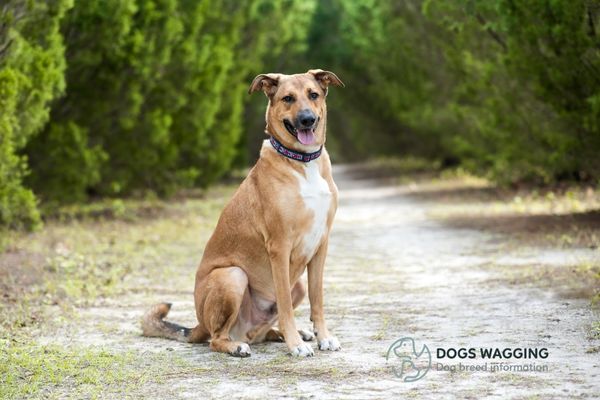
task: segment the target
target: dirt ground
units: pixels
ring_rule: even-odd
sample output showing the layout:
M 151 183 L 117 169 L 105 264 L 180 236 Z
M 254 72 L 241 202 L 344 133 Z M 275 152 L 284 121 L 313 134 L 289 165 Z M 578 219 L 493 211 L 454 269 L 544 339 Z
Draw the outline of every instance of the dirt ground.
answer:
M 22 329 L 10 331 L 14 338 L 4 339 L 5 369 L 0 368 L 5 397 L 58 398 L 302 398 L 369 399 L 394 398 L 494 398 L 551 399 L 597 398 L 600 393 L 600 322 L 592 300 L 598 293 L 600 279 L 599 218 L 590 208 L 546 209 L 548 194 L 539 201 L 499 197 L 477 181 L 458 187 L 455 183 L 407 181 L 376 176 L 357 166 L 339 166 L 334 171 L 340 191 L 340 205 L 331 237 L 325 277 L 326 314 L 330 328 L 344 348 L 336 353 L 316 351 L 315 357 L 300 360 L 287 355 L 284 343 L 254 344 L 251 358 L 239 359 L 210 352 L 207 345 L 193 345 L 140 337 L 139 319 L 152 303 L 163 301 L 173 302 L 170 319 L 189 326 L 195 325 L 192 297 L 194 270 L 219 211 L 232 189 L 225 189 L 211 199 L 182 201 L 166 208 L 153 219 L 51 223 L 44 232 L 20 239 L 2 259 L 5 265 L 38 261 L 47 248 L 53 251 L 46 264 L 76 275 L 93 265 L 75 284 L 43 289 L 49 299 L 39 311 L 33 305 L 21 314 L 46 319 L 39 323 L 23 317 Z M 491 370 L 489 359 L 438 359 L 436 348 L 547 348 L 548 358 L 494 360 L 505 365 L 536 364 L 542 371 Z M 431 370 L 417 382 L 405 382 L 393 373 L 399 359 L 385 357 L 391 344 L 402 337 L 411 337 L 420 345 L 426 344 L 432 353 Z M 13 274 L 1 279 L 10 307 L 3 308 L 4 318 L 15 315 L 21 292 L 9 291 L 11 281 L 17 288 L 20 276 Z M 299 328 L 310 328 L 307 299 L 295 314 Z M 487 361 L 487 371 L 460 371 L 460 364 L 483 365 Z M 106 270 L 122 271 L 104 283 Z M 88 283 L 88 277 L 102 277 L 101 283 Z M 75 370 L 60 366 L 65 362 L 75 365 Z

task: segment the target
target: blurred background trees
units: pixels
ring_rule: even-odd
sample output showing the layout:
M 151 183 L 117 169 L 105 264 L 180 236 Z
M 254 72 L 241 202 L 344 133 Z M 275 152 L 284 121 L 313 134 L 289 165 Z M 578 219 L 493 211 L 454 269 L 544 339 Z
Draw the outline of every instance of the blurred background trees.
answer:
M 0 3 L 0 225 L 29 228 L 35 226 L 39 221 L 35 198 L 31 190 L 23 185 L 23 179 L 27 171 L 27 159 L 23 154 L 23 149 L 31 138 L 42 129 L 49 119 L 49 103 L 64 92 L 65 87 L 64 74 L 65 69 L 64 48 L 60 27 L 65 11 L 72 5 L 70 1 L 64 0 L 45 2 L 33 2 L 25 0 L 14 0 Z
M 588 0 L 454 0 L 309 0 L 198 1 L 194 0 L 5 0 L 0 3 L 0 226 L 33 227 L 39 220 L 36 202 L 61 204 L 101 196 L 119 196 L 151 192 L 166 196 L 181 187 L 206 187 L 236 166 L 254 161 L 263 136 L 265 96 L 248 97 L 245 89 L 254 75 L 263 72 L 299 73 L 315 67 L 333 70 L 346 82 L 346 89 L 331 92 L 328 147 L 335 161 L 352 161 L 380 155 L 417 156 L 449 166 L 456 165 L 501 183 L 526 182 L 545 184 L 560 180 L 584 180 L 597 184 L 600 177 L 600 46 L 598 31 L 600 1 Z
M 350 84 L 332 99 L 336 104 L 331 107 L 337 137 L 341 137 L 342 155 L 407 154 L 437 158 L 446 164 L 460 164 L 472 172 L 503 182 L 530 181 L 546 183 L 561 179 L 597 179 L 600 175 L 600 141 L 598 98 L 600 94 L 600 41 L 597 30 L 600 1 L 506 0 L 491 2 L 479 0 L 441 1 L 362 1 L 328 0 L 319 3 L 312 28 L 309 47 L 318 48 L 314 62 L 322 59 Z M 318 20 L 334 20 L 333 24 L 322 23 Z

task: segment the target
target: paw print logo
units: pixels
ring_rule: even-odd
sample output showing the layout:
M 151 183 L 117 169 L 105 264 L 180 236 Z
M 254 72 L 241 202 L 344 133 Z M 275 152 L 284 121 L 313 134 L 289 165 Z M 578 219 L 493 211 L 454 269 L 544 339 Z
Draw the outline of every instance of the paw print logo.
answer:
M 427 373 L 431 366 L 431 353 L 427 345 L 417 346 L 414 339 L 410 337 L 405 337 L 395 341 L 389 348 L 386 355 L 386 359 L 388 363 L 392 364 L 392 370 L 394 374 L 405 382 L 414 382 L 423 378 Z

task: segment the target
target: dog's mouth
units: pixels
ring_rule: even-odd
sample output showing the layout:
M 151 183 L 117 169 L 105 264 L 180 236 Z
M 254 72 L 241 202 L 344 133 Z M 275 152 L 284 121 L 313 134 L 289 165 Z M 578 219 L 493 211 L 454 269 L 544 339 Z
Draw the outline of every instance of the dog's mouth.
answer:
M 288 132 L 298 140 L 301 144 L 305 145 L 309 145 L 314 144 L 316 140 L 315 135 L 315 131 L 317 124 L 315 124 L 310 128 L 297 129 L 289 120 L 285 119 L 283 121 L 285 127 Z

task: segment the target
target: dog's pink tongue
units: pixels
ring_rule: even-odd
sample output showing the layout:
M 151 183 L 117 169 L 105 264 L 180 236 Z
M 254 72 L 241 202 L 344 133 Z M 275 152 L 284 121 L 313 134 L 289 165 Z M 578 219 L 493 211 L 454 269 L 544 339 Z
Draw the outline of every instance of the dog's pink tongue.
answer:
M 302 130 L 298 130 L 298 139 L 302 144 L 306 145 L 310 145 L 314 143 L 315 141 L 315 137 L 314 132 L 310 129 L 300 129 Z

